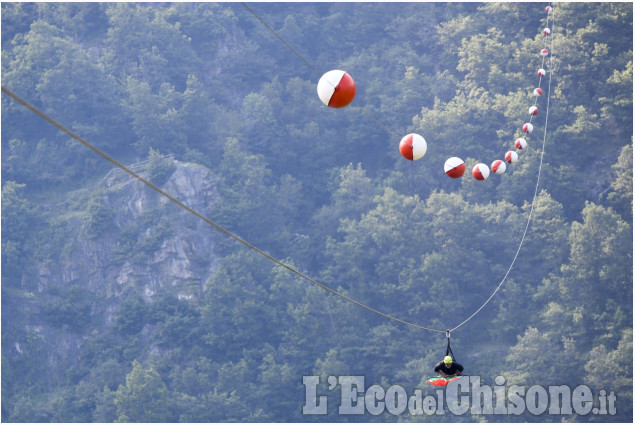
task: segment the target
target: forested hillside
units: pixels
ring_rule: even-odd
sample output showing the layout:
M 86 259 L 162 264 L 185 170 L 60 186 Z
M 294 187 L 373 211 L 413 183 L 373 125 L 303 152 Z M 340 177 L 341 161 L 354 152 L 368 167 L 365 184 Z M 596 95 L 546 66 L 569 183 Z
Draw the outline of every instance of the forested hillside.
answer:
M 547 3 L 253 3 L 248 6 L 300 55 L 319 71 L 346 70 L 357 82 L 356 104 L 338 110 L 324 106 L 315 92 L 319 76 L 240 3 L 2 3 L 2 85 L 187 205 L 252 244 L 329 287 L 386 314 L 432 329 L 453 328 L 478 310 L 502 280 L 518 250 L 533 202 L 544 134 L 545 148 L 540 182 L 526 238 L 505 284 L 486 307 L 452 334 L 452 349 L 468 375 L 479 375 L 483 383 L 510 386 L 586 385 L 596 394 L 615 393 L 616 414 L 442 414 L 339 415 L 340 394 L 327 385 L 329 376 L 364 376 L 366 384 L 436 393 L 427 381 L 446 352 L 446 335 L 409 327 L 363 309 L 299 278 L 174 205 L 3 94 L 2 102 L 2 420 L 12 422 L 329 422 L 348 421 L 633 422 L 633 5 L 629 3 L 554 3 L 551 60 L 528 147 L 505 173 L 480 182 L 470 176 L 473 165 L 500 159 L 522 133 L 540 68 Z M 308 393 L 302 376 L 320 376 L 318 395 L 328 396 L 327 415 L 303 415 Z M 398 152 L 399 139 L 410 132 L 424 136 L 428 153 L 418 161 L 407 161 Z M 462 178 L 452 180 L 442 172 L 446 158 L 464 158 L 468 169 Z

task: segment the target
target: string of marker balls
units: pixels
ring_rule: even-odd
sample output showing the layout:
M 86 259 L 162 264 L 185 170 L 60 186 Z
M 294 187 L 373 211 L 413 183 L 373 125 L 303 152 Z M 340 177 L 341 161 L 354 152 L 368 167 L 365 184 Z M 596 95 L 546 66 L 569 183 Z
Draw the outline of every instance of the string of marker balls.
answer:
M 472 170 L 472 176 L 477 180 L 487 180 L 491 172 L 500 175 L 506 172 L 507 164 L 512 164 L 518 161 L 519 157 L 518 152 L 528 148 L 527 137 L 533 130 L 532 120 L 539 112 L 537 105 L 538 98 L 543 94 L 541 87 L 542 78 L 546 76 L 546 72 L 544 68 L 546 59 L 549 54 L 547 47 L 547 37 L 544 37 L 544 45 L 540 52 L 542 59 L 542 64 L 537 73 L 539 79 L 537 87 L 533 91 L 534 103 L 528 110 L 530 117 L 529 121 L 523 124 L 522 129 L 526 136 L 517 138 L 514 143 L 516 151 L 511 150 L 506 153 L 503 160 L 499 159 L 492 162 L 490 167 L 483 163 L 476 164 Z M 318 96 L 325 105 L 332 108 L 342 108 L 352 103 L 356 92 L 355 82 L 347 72 L 340 70 L 333 70 L 322 75 L 317 86 Z M 427 143 L 424 137 L 419 134 L 412 133 L 405 136 L 400 140 L 399 149 L 402 156 L 408 160 L 413 161 L 420 159 L 427 153 Z M 451 178 L 459 178 L 464 175 L 466 168 L 465 162 L 460 158 L 455 156 L 445 160 L 444 171 Z M 549 25 L 549 15 L 553 9 L 550 5 L 545 8 L 547 15 L 547 27 L 542 30 L 543 36 L 549 36 L 551 32 Z
M 411 134 L 402 139 L 399 147 L 400 151 L 405 158 L 409 160 L 416 160 L 422 157 L 426 150 L 427 144 L 421 135 Z M 530 120 L 522 126 L 523 133 L 530 134 L 533 130 L 533 125 L 531 122 L 538 113 L 537 99 L 543 93 L 540 87 L 542 79 L 546 74 L 544 67 L 545 59 L 549 55 L 549 51 L 545 46 L 540 53 L 543 59 L 542 65 L 538 72 L 539 80 L 538 87 L 534 89 L 533 93 L 535 98 L 534 105 L 529 108 Z M 447 175 L 452 178 L 458 178 L 462 177 L 465 171 L 465 163 L 460 157 L 451 157 L 444 163 L 444 170 Z M 511 164 L 518 161 L 518 153 L 514 151 L 508 151 L 505 155 L 505 160 L 495 160 L 491 165 L 491 171 L 495 174 L 504 174 L 507 168 L 506 163 Z M 477 163 L 472 170 L 473 177 L 478 180 L 484 180 L 488 178 L 490 173 L 490 169 L 485 163 Z M 518 151 L 526 149 L 528 145 L 525 138 L 519 137 L 514 144 Z M 550 34 L 550 30 L 547 26 L 542 32 L 546 36 Z M 552 10 L 551 6 L 547 6 L 546 11 L 548 14 Z
M 514 143 L 516 151 L 511 150 L 506 153 L 503 160 L 497 159 L 491 165 L 491 169 L 494 174 L 502 174 L 506 171 L 507 165 L 517 162 L 519 158 L 518 152 L 527 149 L 528 145 L 526 138 L 533 130 L 532 120 L 538 113 L 537 99 L 544 94 L 541 86 L 542 78 L 546 76 L 545 61 L 550 54 L 547 44 L 548 39 L 553 44 L 552 38 L 547 36 L 551 35 L 550 22 L 550 15 L 553 9 L 550 5 L 545 8 L 547 14 L 547 26 L 542 30 L 544 46 L 541 50 L 542 64 L 537 73 L 539 79 L 537 87 L 533 90 L 534 104 L 528 109 L 530 120 L 522 125 L 522 131 L 526 137 L 518 137 Z M 539 186 L 546 136 L 549 107 L 549 96 L 548 94 L 545 118 L 545 124 L 541 158 L 538 170 L 538 176 L 531 207 L 524 232 L 515 255 L 506 273 L 498 285 L 481 306 L 466 319 L 449 331 L 454 331 L 468 322 L 480 312 L 493 298 L 505 282 L 514 265 L 524 241 L 531 219 Z M 347 74 L 343 71 L 337 71 L 339 80 L 326 83 L 330 87 L 327 91 L 327 96 L 319 96 L 327 106 L 336 107 L 342 107 L 351 102 L 355 93 L 348 82 Z M 426 140 L 419 134 L 410 134 L 403 137 L 399 144 L 399 149 L 403 157 L 412 161 L 419 159 L 425 155 L 427 148 Z M 461 178 L 465 171 L 465 163 L 460 157 L 451 157 L 444 163 L 444 171 L 451 178 Z M 490 169 L 486 164 L 480 163 L 475 165 L 472 171 L 473 177 L 478 180 L 486 180 L 490 173 Z M 553 70 L 550 65 L 549 89 L 550 93 Z M 343 80 L 341 90 L 338 84 Z M 339 96 L 343 96 L 345 101 L 340 100 Z M 322 91 L 318 85 L 318 94 Z
M 530 134 L 533 130 L 532 120 L 539 112 L 537 105 L 538 97 L 542 96 L 543 92 L 541 88 L 542 78 L 546 76 L 546 72 L 544 68 L 546 59 L 549 54 L 547 47 L 547 37 L 543 37 L 543 47 L 540 52 L 542 59 L 542 64 L 540 68 L 537 72 L 539 79 L 537 87 L 533 91 L 534 101 L 534 105 L 530 107 L 528 111 L 530 116 L 529 122 L 523 124 L 522 129 L 523 133 Z M 505 154 L 504 161 L 499 159 L 494 161 L 491 165 L 491 172 L 499 175 L 505 173 L 507 167 L 506 163 L 512 164 L 518 161 L 519 157 L 518 152 L 528 148 L 528 143 L 525 137 L 519 137 L 515 140 L 514 145 L 517 151 L 510 150 Z M 452 178 L 458 178 L 464 175 L 465 169 L 465 163 L 460 157 L 451 157 L 444 163 L 444 170 L 447 175 Z M 490 169 L 485 163 L 477 163 L 472 170 L 473 177 L 477 180 L 484 180 L 488 178 L 490 173 Z M 549 15 L 547 17 L 547 27 L 543 29 L 542 34 L 548 37 L 551 33 L 549 26 Z M 545 10 L 550 15 L 552 10 L 552 6 L 547 6 Z
M 354 85 L 351 89 L 349 80 L 345 71 L 335 71 L 336 80 L 324 82 L 322 78 L 318 86 L 318 93 L 325 104 L 331 107 L 342 107 L 351 102 L 355 94 Z M 520 241 L 515 255 L 507 271 L 496 288 L 479 308 L 461 323 L 449 330 L 453 331 L 464 325 L 479 313 L 493 298 L 503 285 L 512 269 L 524 242 L 531 219 L 539 186 L 546 136 L 549 107 L 549 93 L 546 104 L 545 124 L 541 158 L 538 168 L 538 175 L 531 207 L 523 235 Z M 546 58 L 551 54 L 546 46 L 548 38 L 553 45 L 552 37 L 547 37 L 551 34 L 550 25 L 550 14 L 553 10 L 550 5 L 545 8 L 547 15 L 547 26 L 541 31 L 544 36 L 544 46 L 540 53 L 542 59 L 542 67 L 536 72 L 539 78 L 538 85 L 533 91 L 534 105 L 529 108 L 529 122 L 523 124 L 522 129 L 523 133 L 530 134 L 533 130 L 532 120 L 538 113 L 537 100 L 543 93 L 541 86 L 542 79 L 547 74 L 544 68 Z M 425 155 L 427 148 L 426 140 L 420 135 L 416 134 L 410 134 L 400 139 L 399 150 L 406 159 L 413 161 L 419 159 Z M 456 178 L 463 176 L 465 169 L 465 162 L 456 156 L 447 160 L 444 166 L 445 172 L 449 177 Z M 518 161 L 518 153 L 510 150 L 505 155 L 505 160 L 495 160 L 492 164 L 492 171 L 496 174 L 502 174 L 506 171 L 507 165 Z M 472 170 L 473 177 L 478 180 L 486 180 L 491 170 L 485 164 L 479 163 Z M 521 151 L 527 148 L 528 144 L 524 137 L 519 137 L 514 143 L 517 151 Z M 551 66 L 548 92 L 550 93 L 553 70 Z M 325 84 L 327 85 L 327 90 L 319 87 Z M 327 95 L 320 94 L 325 90 Z M 553 60 L 550 56 L 550 65 Z
M 468 322 L 480 312 L 493 298 L 503 285 L 512 269 L 517 259 L 528 231 L 534 210 L 540 184 L 540 180 L 543 163 L 545 148 L 550 102 L 550 98 L 553 74 L 553 54 L 544 49 L 540 52 L 543 58 L 549 55 L 550 70 L 547 87 L 547 91 L 545 117 L 545 123 L 543 131 L 543 136 L 542 145 L 535 188 L 524 231 L 515 254 L 507 271 L 498 285 L 481 306 L 465 320 L 450 330 L 451 333 Z M 549 14 L 546 21 L 548 25 L 542 32 L 546 37 L 551 34 L 549 24 Z M 523 131 L 527 133 L 533 129 L 530 122 L 523 125 Z M 546 76 L 544 69 L 544 58 L 543 60 L 543 66 L 538 73 L 540 78 Z M 538 88 L 534 90 L 534 96 L 538 97 L 542 95 L 542 89 Z M 545 10 L 548 14 L 552 12 L 552 6 L 547 6 Z M 553 46 L 553 37 L 548 37 L 552 48 Z M 534 116 L 534 109 L 530 107 L 530 115 Z M 552 18 L 551 24 L 552 28 L 555 22 Z
M 542 78 L 546 76 L 546 72 L 544 68 L 546 56 L 550 55 L 546 45 L 548 37 L 544 37 L 544 46 L 540 52 L 542 59 L 542 66 L 537 72 L 539 79 L 537 87 L 533 91 L 534 103 L 528 110 L 530 117 L 529 121 L 523 124 L 522 129 L 526 136 L 517 138 L 514 143 L 516 151 L 511 150 L 506 153 L 503 160 L 499 159 L 493 161 L 490 167 L 483 163 L 476 164 L 472 170 L 472 176 L 477 180 L 484 180 L 488 178 L 491 172 L 500 175 L 506 172 L 507 164 L 513 164 L 519 160 L 519 152 L 528 148 L 527 137 L 533 130 L 532 120 L 539 112 L 537 105 L 538 98 L 543 94 L 541 87 Z M 317 87 L 318 96 L 325 105 L 332 108 L 342 108 L 352 103 L 356 92 L 355 82 L 347 72 L 340 70 L 333 70 L 324 74 L 319 81 Z M 400 139 L 399 150 L 402 156 L 412 162 L 422 158 L 427 152 L 427 143 L 424 137 L 419 134 L 411 133 Z M 465 162 L 460 157 L 451 157 L 444 163 L 444 171 L 450 178 L 459 178 L 464 175 L 466 168 Z M 541 32 L 546 36 L 550 35 L 549 22 L 549 14 L 547 18 L 547 27 Z M 553 10 L 550 5 L 545 9 L 548 14 Z

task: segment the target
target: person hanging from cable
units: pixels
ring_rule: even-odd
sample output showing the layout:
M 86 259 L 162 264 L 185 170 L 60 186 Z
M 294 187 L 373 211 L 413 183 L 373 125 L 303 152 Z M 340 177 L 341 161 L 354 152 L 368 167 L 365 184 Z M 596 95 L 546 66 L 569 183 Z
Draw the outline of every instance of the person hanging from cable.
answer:
M 444 359 L 435 366 L 434 372 L 440 375 L 445 378 L 451 378 L 462 374 L 464 367 L 453 359 L 451 356 L 447 355 Z
M 450 331 L 448 330 L 446 331 L 447 341 L 447 346 L 445 355 L 444 359 L 435 366 L 434 371 L 436 373 L 447 379 L 447 378 L 451 378 L 462 374 L 464 368 L 462 365 L 455 361 L 453 352 L 450 346 Z

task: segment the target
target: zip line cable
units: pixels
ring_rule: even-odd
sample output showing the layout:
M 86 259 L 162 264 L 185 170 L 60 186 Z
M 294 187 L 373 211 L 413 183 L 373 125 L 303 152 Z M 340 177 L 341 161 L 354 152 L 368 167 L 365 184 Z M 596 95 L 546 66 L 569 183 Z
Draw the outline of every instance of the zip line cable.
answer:
M 191 208 L 150 182 L 98 148 L 68 129 L 40 110 L 5 87 L 1 86 L 2 92 L 29 110 L 101 157 L 185 210 L 243 245 L 301 278 L 319 287 L 344 300 L 385 318 L 417 329 L 446 334 L 448 341 L 451 332 L 464 325 L 480 312 L 491 300 L 505 282 L 515 263 L 526 236 L 532 216 L 538 191 L 543 163 L 551 89 L 551 81 L 553 73 L 553 55 L 551 51 L 550 56 L 550 74 L 548 87 L 547 104 L 541 156 L 536 185 L 529 214 L 524 232 L 513 260 L 502 280 L 494 291 L 485 302 L 471 315 L 458 325 L 451 329 L 441 330 L 412 323 L 381 312 L 330 288 L 260 249 Z M 318 71 L 286 42 L 243 2 L 242 4 L 247 9 L 313 70 L 319 75 Z M 370 114 L 366 114 L 390 133 L 394 134 Z M 366 113 L 364 109 L 358 106 L 362 111 Z M 550 44 L 553 45 L 553 37 Z
M 402 320 L 381 312 L 351 298 L 339 292 L 334 290 L 306 275 L 295 268 L 279 260 L 262 250 L 256 247 L 183 203 L 147 180 L 73 132 L 3 86 L 1 86 L 2 92 L 10 97 L 35 114 L 97 154 L 174 203 L 218 230 L 252 250 L 303 279 L 347 301 L 387 319 L 395 321 L 414 328 L 435 332 L 444 333 L 445 331 L 423 326 Z
M 549 70 L 549 75 L 547 97 L 547 102 L 545 114 L 545 124 L 543 134 L 542 148 L 541 152 L 537 179 L 532 202 L 525 228 L 524 232 L 514 257 L 508 269 L 500 283 L 489 297 L 475 312 L 462 322 L 449 331 L 452 332 L 465 324 L 480 312 L 491 300 L 503 285 L 512 269 L 516 261 L 528 231 L 533 213 L 538 192 L 545 149 L 549 111 L 551 86 L 553 71 L 553 35 L 551 35 Z M 554 21 L 556 20 L 552 19 L 551 28 L 553 30 Z

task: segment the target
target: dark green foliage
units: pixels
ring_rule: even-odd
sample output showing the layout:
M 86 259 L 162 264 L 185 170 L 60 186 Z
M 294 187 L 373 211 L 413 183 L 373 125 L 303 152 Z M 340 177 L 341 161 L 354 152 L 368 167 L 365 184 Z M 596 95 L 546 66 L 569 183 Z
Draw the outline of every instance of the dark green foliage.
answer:
M 117 332 L 123 334 L 135 334 L 141 331 L 141 330 L 146 323 L 149 313 L 149 306 L 145 303 L 143 299 L 136 295 L 131 295 L 120 303 L 119 310 L 114 319 L 114 326 Z
M 151 148 L 150 149 L 148 159 L 148 163 L 146 167 L 146 171 L 148 175 L 147 179 L 152 183 L 160 187 L 170 176 L 174 172 L 175 168 L 174 164 L 170 159 L 165 157 L 158 152 Z
M 29 237 L 28 228 L 31 224 L 33 219 L 33 210 L 28 200 L 24 197 L 23 193 L 25 185 L 10 181 L 5 181 L 2 187 L 2 228 L 3 232 L 2 237 L 2 275 L 5 285 L 19 276 L 26 252 L 25 251 L 25 243 Z
M 118 422 L 169 422 L 173 420 L 173 415 L 171 412 L 171 401 L 167 387 L 153 366 L 146 369 L 138 362 L 134 360 L 132 371 L 127 375 L 125 386 L 121 384 L 115 394 L 114 401 L 116 408 Z
M 53 326 L 60 327 L 67 327 L 71 330 L 78 332 L 83 330 L 90 325 L 91 318 L 90 313 L 89 294 L 82 286 L 76 285 L 64 291 L 51 291 L 47 296 L 46 300 L 42 305 L 42 309 L 45 317 Z
M 625 3 L 554 3 L 553 77 L 540 187 L 532 210 L 546 107 L 546 96 L 536 99 L 540 110 L 528 148 L 506 174 L 479 183 L 469 176 L 473 164 L 501 158 L 521 133 L 533 97 L 545 19 L 544 4 L 523 3 L 249 3 L 250 7 L 321 72 L 346 69 L 357 82 L 356 106 L 335 110 L 323 106 L 314 92 L 319 77 L 239 3 L 2 3 L 2 84 L 154 183 L 185 198 L 188 205 L 266 252 L 352 298 L 397 318 L 440 329 L 456 326 L 484 303 L 519 255 L 505 283 L 486 308 L 452 335 L 452 346 L 461 364 L 488 383 L 501 374 L 509 385 L 585 385 L 618 393 L 617 416 L 481 415 L 414 417 L 338 415 L 338 392 L 328 390 L 328 375 L 363 375 L 367 383 L 430 390 L 426 380 L 446 349 L 444 336 L 415 330 L 365 311 L 289 273 L 183 211 L 101 159 L 3 94 L 2 104 L 2 420 L 9 422 L 91 422 L 580 421 L 632 421 L 633 221 L 632 7 Z M 302 375 L 321 376 L 319 391 L 330 398 L 327 416 L 302 416 L 305 399 Z M 412 164 L 398 154 L 398 138 L 412 131 L 422 134 L 428 142 L 428 155 Z M 443 163 L 450 155 L 465 159 L 466 177 L 454 181 L 443 174 Z M 532 217 L 521 251 L 516 253 L 530 212 Z
M 98 192 L 88 201 L 87 210 L 87 216 L 84 220 L 84 223 L 86 231 L 86 236 L 90 239 L 97 239 L 113 227 L 113 213 L 106 205 L 101 194 Z

